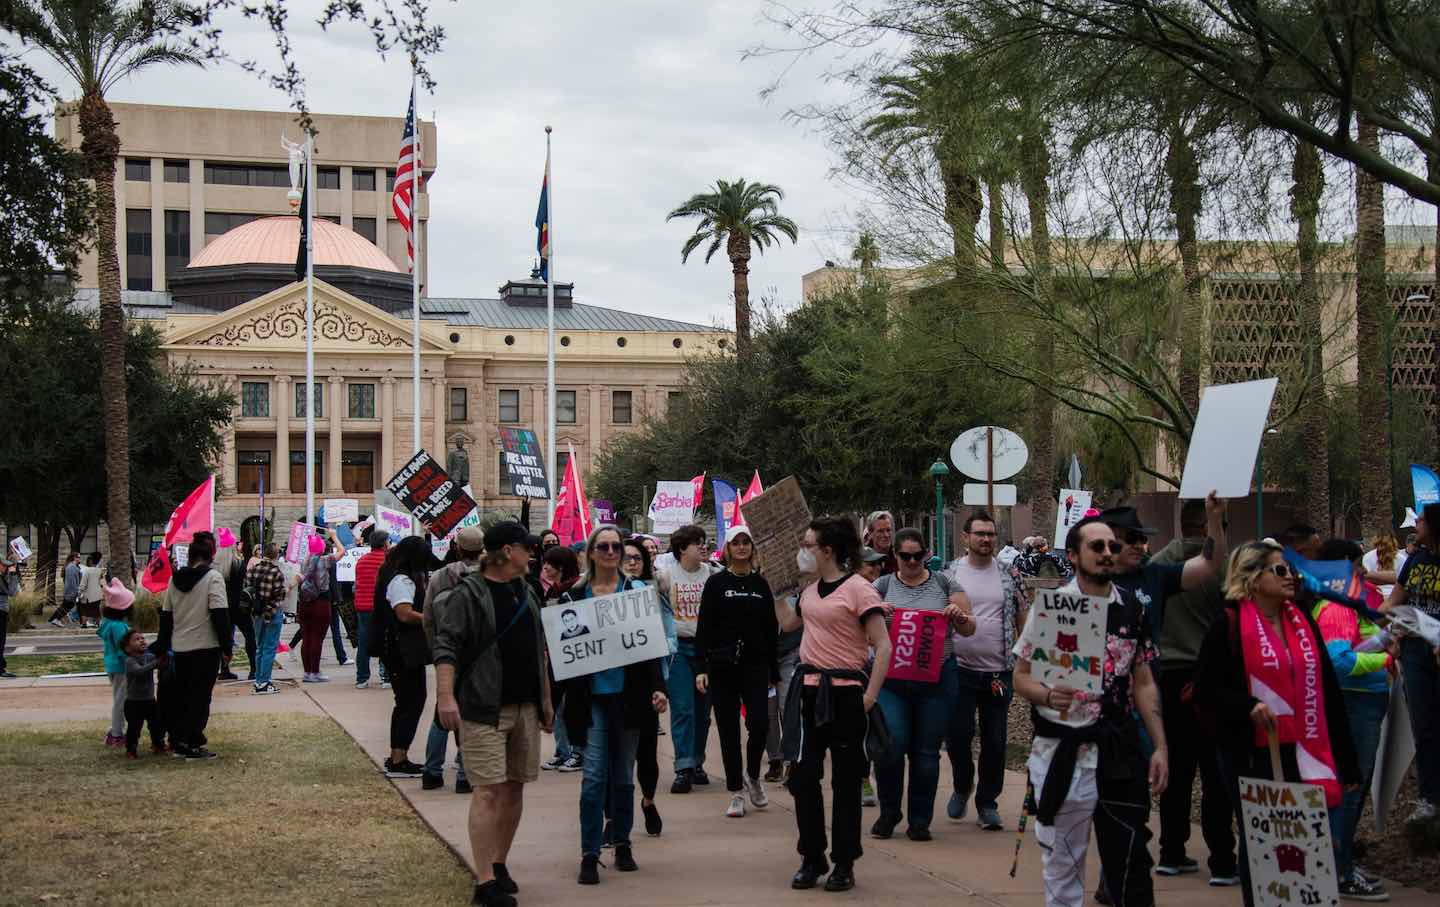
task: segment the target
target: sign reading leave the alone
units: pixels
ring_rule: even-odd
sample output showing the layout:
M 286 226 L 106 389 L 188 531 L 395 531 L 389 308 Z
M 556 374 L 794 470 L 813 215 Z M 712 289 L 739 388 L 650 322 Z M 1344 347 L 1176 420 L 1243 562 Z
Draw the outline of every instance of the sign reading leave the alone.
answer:
M 428 524 L 429 529 L 436 537 L 443 537 L 475 507 L 475 501 L 454 481 L 426 450 L 421 450 L 385 484 L 385 488 L 392 494 L 423 524 Z
M 550 495 L 545 471 L 544 456 L 535 432 L 530 429 L 501 427 L 500 434 L 502 449 L 502 458 L 507 480 L 512 486 L 514 495 L 524 498 L 547 499 Z
M 1033 615 L 1035 648 L 1030 660 L 1032 675 L 1047 687 L 1065 686 L 1097 696 L 1101 693 L 1109 601 L 1105 598 L 1055 590 L 1039 590 Z
M 1245 835 L 1254 905 L 1261 907 L 1334 907 L 1339 901 L 1333 847 L 1324 790 L 1320 786 L 1247 777 L 1239 779 L 1243 831 Z
M 651 586 L 546 607 L 541 613 L 555 679 L 562 680 L 668 656 L 669 646 L 664 632 L 657 589 Z

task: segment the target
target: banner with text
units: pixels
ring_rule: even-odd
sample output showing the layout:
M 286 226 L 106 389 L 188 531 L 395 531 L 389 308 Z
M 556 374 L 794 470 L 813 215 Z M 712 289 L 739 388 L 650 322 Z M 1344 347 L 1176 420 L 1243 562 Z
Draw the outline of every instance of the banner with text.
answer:
M 1057 509 L 1055 533 L 1052 547 L 1057 551 L 1064 551 L 1066 536 L 1073 525 L 1078 522 L 1091 507 L 1092 501 L 1092 492 L 1078 489 L 1061 489 L 1059 499 L 1059 505 Z
M 476 506 L 475 501 L 454 481 L 426 450 L 421 450 L 385 484 L 385 488 L 397 498 L 415 517 L 422 525 L 428 524 L 429 531 L 436 537 L 443 537 Z
M 1242 812 L 1242 823 L 1246 841 L 1253 899 L 1256 907 L 1336 907 L 1339 902 L 1333 847 L 1324 790 L 1321 786 L 1239 777 Z
M 796 561 L 798 549 L 811 520 L 810 510 L 797 480 L 792 476 L 783 479 L 746 503 L 744 511 L 746 523 L 751 532 L 757 556 L 774 593 L 778 597 L 796 592 L 802 579 Z
M 518 428 L 501 428 L 500 433 L 506 481 L 512 486 L 514 495 L 524 498 L 548 499 L 550 495 L 545 469 L 544 454 L 534 430 Z
M 359 518 L 359 506 L 358 499 L 338 498 L 340 499 L 326 499 L 323 506 L 326 523 L 332 525 L 343 523 L 355 523 Z
M 285 559 L 293 563 L 299 564 L 309 556 L 308 545 L 308 539 L 319 532 L 315 526 L 301 522 L 292 523 L 286 547 Z
M 657 589 L 651 586 L 548 607 L 541 612 L 555 679 L 562 680 L 649 660 L 669 656 L 669 646 L 664 632 Z
M 1034 651 L 1031 657 L 1031 673 L 1048 688 L 1063 685 L 1097 696 L 1102 692 L 1103 666 L 1106 655 L 1106 633 L 1109 601 L 1105 598 L 1057 590 L 1039 590 L 1031 618 L 1034 622 Z
M 407 513 L 383 506 L 377 505 L 373 517 L 376 527 L 387 532 L 393 541 L 397 541 L 401 538 L 411 535 L 415 524 L 413 518 Z
M 934 683 L 939 680 L 942 663 L 943 642 L 948 622 L 943 612 L 930 610 L 899 609 L 894 612 L 889 631 L 892 645 L 892 654 L 887 679 L 916 681 Z
M 347 550 L 344 556 L 336 561 L 336 582 L 355 582 L 355 567 L 358 560 L 371 550 L 367 547 L 352 547 Z
M 648 516 L 653 522 L 653 531 L 657 534 L 668 534 L 693 521 L 695 508 L 694 503 L 695 494 L 692 481 L 658 481 L 654 496 L 651 501 Z

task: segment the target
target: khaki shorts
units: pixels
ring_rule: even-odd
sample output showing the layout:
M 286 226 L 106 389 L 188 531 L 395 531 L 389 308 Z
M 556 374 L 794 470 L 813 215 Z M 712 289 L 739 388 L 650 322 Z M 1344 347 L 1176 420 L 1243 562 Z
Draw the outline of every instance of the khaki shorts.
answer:
M 537 704 L 526 703 L 501 706 L 498 726 L 462 720 L 460 743 L 467 777 L 473 785 L 491 785 L 507 782 L 529 783 L 538 780 L 540 757 L 540 725 Z

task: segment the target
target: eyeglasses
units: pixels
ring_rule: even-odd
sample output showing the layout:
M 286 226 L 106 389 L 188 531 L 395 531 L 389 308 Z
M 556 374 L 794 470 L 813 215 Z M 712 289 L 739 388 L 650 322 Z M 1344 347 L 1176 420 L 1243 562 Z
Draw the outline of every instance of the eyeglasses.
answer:
M 1118 554 L 1123 550 L 1124 546 L 1121 541 L 1113 540 L 1095 540 L 1087 544 L 1087 548 L 1092 552 L 1096 554 L 1103 554 L 1108 550 L 1110 554 Z
M 1275 563 L 1264 568 L 1270 572 L 1278 578 L 1283 579 L 1291 578 L 1297 575 L 1295 571 L 1286 563 Z
M 915 562 L 922 561 L 925 556 L 925 551 L 913 552 L 903 552 L 897 551 L 896 556 L 901 560 L 911 562 Z
M 600 542 L 593 545 L 596 551 L 607 553 L 620 553 L 623 549 L 623 544 L 615 542 Z
M 1140 545 L 1146 543 L 1148 538 L 1145 534 L 1137 531 L 1133 531 L 1124 535 L 1124 543 L 1128 545 Z

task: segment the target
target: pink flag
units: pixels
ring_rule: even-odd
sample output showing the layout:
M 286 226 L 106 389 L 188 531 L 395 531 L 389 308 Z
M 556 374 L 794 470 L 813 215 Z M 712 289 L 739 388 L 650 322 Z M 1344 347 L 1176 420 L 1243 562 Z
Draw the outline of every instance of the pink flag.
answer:
M 576 458 L 572 447 L 558 498 L 551 528 L 559 535 L 561 544 L 567 545 L 587 541 L 592 528 L 589 504 L 578 472 Z
M 142 575 L 141 584 L 149 591 L 157 594 L 164 591 L 168 586 L 172 573 L 167 546 L 161 545 L 156 548 Z
M 692 489 L 694 494 L 693 509 L 698 510 L 703 501 L 706 473 L 703 473 L 691 479 Z
M 757 469 L 754 473 L 751 482 L 748 487 L 742 494 L 740 500 L 741 504 L 747 503 L 753 498 L 763 493 L 763 488 L 759 474 Z
M 164 545 L 168 546 L 175 543 L 187 544 L 192 541 L 195 531 L 214 531 L 214 490 L 215 480 L 212 474 L 186 497 L 174 510 L 167 524 L 164 536 Z

